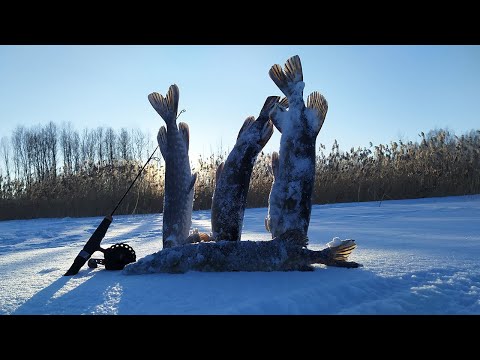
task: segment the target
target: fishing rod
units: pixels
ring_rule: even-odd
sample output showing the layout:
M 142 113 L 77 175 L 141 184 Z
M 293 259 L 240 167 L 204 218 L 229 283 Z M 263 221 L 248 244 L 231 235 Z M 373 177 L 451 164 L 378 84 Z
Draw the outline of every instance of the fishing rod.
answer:
M 105 264 L 107 269 L 121 269 L 126 265 L 125 261 L 134 262 L 135 260 L 135 253 L 131 247 L 124 243 L 116 244 L 108 249 L 101 249 L 100 244 L 113 220 L 113 216 L 116 211 L 143 171 L 153 157 L 159 146 L 157 146 L 139 172 L 124 194 L 110 214 L 105 217 L 89 239 L 83 248 L 76 257 L 73 263 L 64 276 L 69 276 L 76 275 L 84 264 L 89 260 L 92 254 L 96 251 L 101 251 L 106 255 L 105 260 L 96 260 L 95 264 Z M 89 266 L 91 265 L 89 261 Z

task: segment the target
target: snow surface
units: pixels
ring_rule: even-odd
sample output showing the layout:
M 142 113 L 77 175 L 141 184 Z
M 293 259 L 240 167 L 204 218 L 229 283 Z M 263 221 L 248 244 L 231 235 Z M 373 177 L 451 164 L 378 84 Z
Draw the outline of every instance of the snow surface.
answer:
M 75 277 L 63 277 L 73 260 L 103 218 L 86 218 L 43 219 L 0 222 L 0 314 L 480 314 L 480 195 L 471 196 L 313 206 L 309 233 L 311 249 L 321 249 L 335 237 L 356 239 L 357 247 L 349 258 L 365 265 L 360 269 L 329 268 L 319 264 L 313 272 L 229 273 L 209 273 L 191 272 L 183 274 L 122 275 L 121 271 L 107 271 L 102 268 L 90 269 L 85 265 Z M 116 216 L 102 244 L 105 248 L 117 242 L 126 242 L 135 249 L 138 259 L 159 250 L 162 242 L 162 217 L 158 214 L 148 215 Z M 242 239 L 269 240 L 270 236 L 263 228 L 267 208 L 246 209 Z M 193 215 L 193 226 L 202 231 L 210 232 L 210 211 L 195 211 Z M 101 257 L 101 253 L 95 253 L 93 257 Z
M 331 241 L 326 244 L 329 247 L 336 247 L 342 244 L 342 240 L 338 237 L 334 237 Z

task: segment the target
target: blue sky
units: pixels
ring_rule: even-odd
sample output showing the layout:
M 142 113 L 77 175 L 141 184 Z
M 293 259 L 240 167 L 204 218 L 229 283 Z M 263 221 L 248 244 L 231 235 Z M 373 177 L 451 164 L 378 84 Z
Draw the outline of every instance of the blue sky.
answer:
M 480 46 L 285 46 L 219 46 L 188 45 L 152 46 L 73 46 L 0 46 L 0 137 L 9 136 L 17 125 L 31 126 L 52 121 L 58 124 L 69 121 L 78 130 L 100 126 L 131 129 L 137 128 L 149 133 L 153 141 L 163 121 L 148 103 L 147 95 L 154 90 L 164 95 L 171 84 L 176 83 L 180 90 L 180 109 L 187 109 L 178 120 L 189 123 L 191 160 L 201 154 L 207 156 L 221 148 L 231 149 L 244 119 L 251 115 L 257 116 L 267 96 L 282 94 L 267 74 L 274 63 L 283 65 L 289 57 L 298 54 L 303 66 L 305 86 L 304 97 L 316 90 L 321 92 L 330 104 L 327 118 L 317 140 L 317 147 L 322 143 L 330 147 L 336 138 L 342 149 L 347 150 L 354 146 L 368 147 L 370 141 L 376 144 L 400 140 L 417 140 L 419 132 L 439 128 L 448 128 L 458 134 L 479 128 L 480 84 Z M 271 151 L 279 149 L 280 134 L 276 131 L 264 150 Z

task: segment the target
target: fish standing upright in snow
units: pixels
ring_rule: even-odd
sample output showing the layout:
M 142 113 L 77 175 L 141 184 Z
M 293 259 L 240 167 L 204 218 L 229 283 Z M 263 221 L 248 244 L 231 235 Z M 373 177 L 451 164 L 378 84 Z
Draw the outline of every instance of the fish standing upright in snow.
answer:
M 163 249 L 184 244 L 188 236 L 191 225 L 191 217 L 193 204 L 194 186 L 196 178 L 196 173 L 192 177 L 188 153 L 189 143 L 189 129 L 186 123 L 180 122 L 177 128 L 177 116 L 179 96 L 179 90 L 176 84 L 170 86 L 166 98 L 155 92 L 147 96 L 153 107 L 166 123 L 166 129 L 163 125 L 158 132 L 157 139 L 165 164 L 165 188 L 163 212 Z
M 269 72 L 271 78 L 288 99 L 288 110 L 280 104 L 276 104 L 270 114 L 271 119 L 276 128 L 281 132 L 280 151 L 272 157 L 272 167 L 274 175 L 274 180 L 269 198 L 268 214 L 265 223 L 267 230 L 271 232 L 272 237 L 277 237 L 290 230 L 295 230 L 307 235 L 311 212 L 312 196 L 315 177 L 315 146 L 316 138 L 324 122 L 328 107 L 327 102 L 320 93 L 314 92 L 308 96 L 306 107 L 303 98 L 304 83 L 301 63 L 299 56 L 294 56 L 287 60 L 284 71 L 280 65 L 273 65 Z
M 258 155 L 273 134 L 273 125 L 269 118 L 269 113 L 281 98 L 277 96 L 270 96 L 266 100 L 257 119 L 252 116 L 246 119 L 238 134 L 236 143 L 225 162 L 219 165 L 216 174 L 216 184 L 212 202 L 211 214 L 212 236 L 213 240 L 228 240 L 235 241 L 240 240 L 250 180 L 254 164 Z

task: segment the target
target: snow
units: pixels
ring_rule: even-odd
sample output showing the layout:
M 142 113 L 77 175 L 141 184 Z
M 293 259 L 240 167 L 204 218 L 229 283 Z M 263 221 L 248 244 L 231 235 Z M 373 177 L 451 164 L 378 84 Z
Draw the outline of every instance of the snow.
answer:
M 335 247 L 341 245 L 342 241 L 339 237 L 336 237 L 331 240 L 333 241 L 328 242 L 326 245 L 329 247 Z
M 313 206 L 309 231 L 310 249 L 323 249 L 332 238 L 355 239 L 357 247 L 349 258 L 365 266 L 354 270 L 317 265 L 314 272 L 249 272 L 215 273 L 191 272 L 184 274 L 123 275 L 121 271 L 105 271 L 102 266 L 91 270 L 85 265 L 75 277 L 63 277 L 73 260 L 103 217 L 0 221 L 0 314 L 327 314 L 480 314 L 480 195 L 395 201 L 322 205 Z M 160 214 L 116 216 L 102 244 L 105 248 L 117 242 L 126 242 L 135 249 L 138 259 L 158 251 L 162 242 L 162 218 Z M 269 240 L 271 235 L 263 229 L 267 208 L 246 209 L 242 240 Z M 210 211 L 194 211 L 192 226 L 203 232 L 210 232 Z M 95 253 L 93 257 L 101 257 L 101 253 Z

